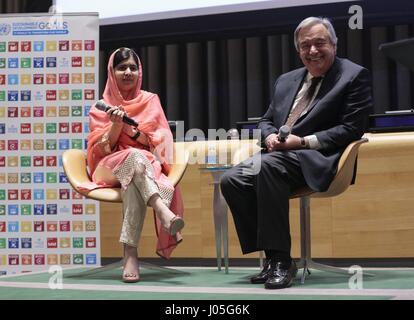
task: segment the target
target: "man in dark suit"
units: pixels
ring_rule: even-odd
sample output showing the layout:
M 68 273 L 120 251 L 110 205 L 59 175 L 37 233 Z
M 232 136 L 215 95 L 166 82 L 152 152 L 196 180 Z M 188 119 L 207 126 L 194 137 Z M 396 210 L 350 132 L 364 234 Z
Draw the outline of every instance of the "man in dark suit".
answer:
M 222 192 L 232 212 L 243 254 L 264 250 L 267 257 L 262 272 L 250 279 L 252 283 L 264 283 L 266 289 L 276 289 L 290 287 L 297 272 L 297 266 L 290 256 L 291 244 L 289 221 L 289 198 L 292 192 L 301 187 L 307 186 L 316 191 L 326 191 L 335 175 L 338 160 L 348 144 L 362 136 L 366 128 L 368 115 L 372 107 L 371 86 L 369 72 L 362 67 L 347 60 L 336 57 L 336 34 L 329 20 L 325 18 L 310 17 L 302 21 L 295 31 L 294 38 L 296 48 L 305 67 L 280 75 L 275 83 L 272 103 L 258 124 L 261 130 L 263 151 L 253 156 L 250 161 L 244 162 L 227 171 L 221 181 Z M 279 130 L 284 125 L 291 127 L 291 134 L 285 139 L 280 139 Z

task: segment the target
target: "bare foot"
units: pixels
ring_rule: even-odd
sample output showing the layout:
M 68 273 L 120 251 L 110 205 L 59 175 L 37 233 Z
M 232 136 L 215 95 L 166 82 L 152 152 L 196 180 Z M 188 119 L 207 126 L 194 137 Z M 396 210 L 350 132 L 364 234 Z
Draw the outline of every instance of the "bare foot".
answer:
M 181 230 L 184 226 L 184 221 L 181 217 L 177 216 L 171 211 L 167 208 L 167 210 L 166 210 L 158 215 L 160 219 L 162 226 L 169 234 L 174 236 L 175 234 Z M 164 212 L 167 211 L 168 210 L 168 212 Z
M 168 208 L 166 207 L 156 212 L 156 213 L 160 220 L 163 227 L 167 230 L 170 228 L 171 220 L 175 218 L 175 214 Z
M 159 195 L 155 194 L 150 198 L 149 203 L 154 209 L 157 216 L 160 220 L 162 226 L 170 235 L 174 235 L 178 232 L 184 227 L 184 223 L 183 219 L 175 215 L 163 202 Z
M 139 281 L 139 267 L 137 255 L 136 248 L 131 246 L 126 245 L 125 247 L 124 254 L 124 264 L 123 275 L 122 277 L 124 282 L 135 282 Z

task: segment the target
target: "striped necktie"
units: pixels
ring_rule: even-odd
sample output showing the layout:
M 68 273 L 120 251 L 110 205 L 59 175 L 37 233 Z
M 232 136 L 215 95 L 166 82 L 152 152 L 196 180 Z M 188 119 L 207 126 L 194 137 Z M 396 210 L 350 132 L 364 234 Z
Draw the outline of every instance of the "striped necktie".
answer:
M 311 84 L 304 95 L 298 102 L 293 111 L 290 113 L 288 118 L 285 124 L 291 127 L 295 124 L 296 121 L 300 118 L 301 114 L 305 111 L 309 104 L 313 96 L 314 96 L 315 90 L 320 81 L 321 81 L 322 77 L 313 77 L 311 80 Z

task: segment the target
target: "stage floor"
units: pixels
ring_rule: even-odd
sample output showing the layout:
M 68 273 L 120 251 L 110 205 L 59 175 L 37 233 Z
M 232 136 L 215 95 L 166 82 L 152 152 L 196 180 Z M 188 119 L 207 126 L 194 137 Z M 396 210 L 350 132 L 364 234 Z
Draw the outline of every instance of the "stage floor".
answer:
M 153 300 L 319 300 L 323 299 L 336 300 L 367 300 L 414 299 L 414 268 L 383 269 L 373 268 L 363 270 L 376 275 L 372 277 L 363 277 L 362 289 L 350 289 L 349 282 L 352 275 L 342 275 L 314 270 L 311 275 L 307 277 L 305 284 L 300 284 L 299 272 L 294 284 L 291 288 L 280 290 L 265 290 L 261 284 L 255 285 L 249 284 L 248 277 L 258 272 L 259 268 L 231 268 L 228 274 L 213 268 L 189 268 L 180 267 L 172 268 L 180 273 L 170 272 L 141 267 L 141 279 L 139 283 L 127 284 L 121 282 L 121 268 L 81 277 L 72 275 L 79 273 L 80 269 L 73 269 L 63 270 L 62 289 L 49 289 L 49 280 L 52 275 L 47 272 L 42 273 L 0 277 L 0 300 L 28 299 L 33 300 L 53 300 L 57 299 L 94 300 L 106 299 L 113 300 L 124 299 Z

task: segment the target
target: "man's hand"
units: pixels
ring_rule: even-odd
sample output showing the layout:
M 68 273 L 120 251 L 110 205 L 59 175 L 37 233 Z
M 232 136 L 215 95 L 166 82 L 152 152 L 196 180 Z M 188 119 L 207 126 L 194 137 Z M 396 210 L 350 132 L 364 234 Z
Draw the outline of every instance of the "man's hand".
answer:
M 304 147 L 301 145 L 301 138 L 298 136 L 291 134 L 288 136 L 284 142 L 279 141 L 277 134 L 273 133 L 275 134 L 271 134 L 265 139 L 265 143 L 267 147 L 267 151 L 270 152 L 278 150 L 291 150 L 300 149 Z
M 266 137 L 265 142 L 266 147 L 268 152 L 271 152 L 275 150 L 274 147 L 275 143 L 278 141 L 278 137 L 276 133 L 273 133 Z

